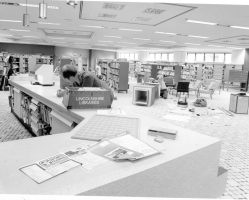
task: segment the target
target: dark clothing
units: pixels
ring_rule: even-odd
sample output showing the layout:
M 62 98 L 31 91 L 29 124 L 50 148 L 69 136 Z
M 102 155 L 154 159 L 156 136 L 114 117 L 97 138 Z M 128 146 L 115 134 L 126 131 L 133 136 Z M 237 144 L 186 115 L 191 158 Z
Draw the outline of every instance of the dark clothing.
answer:
M 12 66 L 8 71 L 7 76 L 9 80 L 9 77 L 13 75 L 14 73 Z
M 114 97 L 113 93 L 112 91 L 105 82 L 101 80 L 95 75 L 91 73 L 87 72 L 78 72 L 76 75 L 79 82 L 74 82 L 73 85 L 75 87 L 100 87 L 108 90 L 111 91 L 111 98 L 113 101 Z

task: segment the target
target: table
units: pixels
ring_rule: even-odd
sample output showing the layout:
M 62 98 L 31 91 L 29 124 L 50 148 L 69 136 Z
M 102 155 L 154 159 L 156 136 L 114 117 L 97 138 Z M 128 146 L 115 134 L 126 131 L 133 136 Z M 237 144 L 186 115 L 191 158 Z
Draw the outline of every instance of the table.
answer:
M 121 100 L 126 97 L 122 93 L 119 99 L 113 103 L 113 108 L 123 108 L 129 116 L 139 117 L 140 121 L 140 131 L 139 138 L 155 148 L 161 151 L 161 154 L 156 155 L 134 162 L 115 162 L 108 160 L 104 163 L 95 167 L 91 171 L 80 167 L 75 168 L 69 171 L 41 184 L 36 183 L 18 170 L 21 167 L 56 154 L 62 152 L 70 147 L 92 145 L 93 141 L 71 139 L 72 135 L 79 131 L 96 112 L 96 110 L 72 110 L 71 116 L 79 115 L 74 119 L 85 118 L 70 132 L 0 143 L 0 155 L 1 159 L 0 170 L 0 193 L 9 194 L 70 195 L 101 196 L 120 196 L 143 197 L 168 197 L 211 198 L 220 197 L 223 193 L 225 188 L 227 176 L 227 171 L 219 166 L 219 160 L 221 145 L 221 141 L 216 138 L 200 134 L 190 130 L 174 126 L 164 120 L 157 120 L 147 116 L 133 113 L 133 106 L 131 102 L 124 105 Z M 53 108 L 61 108 L 61 102 L 53 95 L 57 84 L 53 87 L 49 88 L 33 86 L 24 81 L 15 80 L 10 83 L 20 89 L 53 106 Z M 151 125 L 175 129 L 178 131 L 176 140 L 166 140 L 162 143 L 155 142 L 153 137 L 147 135 L 147 130 Z

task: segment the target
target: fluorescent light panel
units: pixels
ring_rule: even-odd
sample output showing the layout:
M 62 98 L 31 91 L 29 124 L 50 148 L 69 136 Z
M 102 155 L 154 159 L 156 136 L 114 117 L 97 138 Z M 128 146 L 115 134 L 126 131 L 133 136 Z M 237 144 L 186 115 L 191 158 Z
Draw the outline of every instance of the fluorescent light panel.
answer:
M 135 44 L 137 43 L 127 42 L 118 42 L 116 43 L 127 44 Z
M 201 44 L 191 43 L 185 43 L 183 44 L 192 45 L 199 45 Z
M 9 29 L 9 31 L 23 32 L 30 32 L 30 30 L 26 29 Z
M 106 35 L 103 37 L 112 38 L 117 38 L 121 39 L 123 37 L 119 36 L 116 36 Z
M 0 19 L 0 22 L 11 22 L 18 23 L 22 23 L 22 21 L 18 20 L 14 20 L 4 19 Z
M 129 31 L 140 32 L 144 30 L 138 29 L 134 29 L 124 28 L 120 28 L 118 30 L 125 31 Z
M 80 25 L 80 27 L 94 28 L 105 28 L 102 26 L 98 26 L 84 25 Z
M 203 21 L 193 20 L 187 19 L 186 22 L 193 23 L 201 24 L 210 25 L 217 25 L 217 23 L 209 22 Z
M 106 41 L 100 40 L 97 42 L 104 42 L 109 43 L 114 41 Z
M 174 41 L 170 41 L 160 40 L 160 42 L 173 43 L 177 43 Z
M 147 41 L 151 39 L 146 38 L 132 38 L 135 40 L 142 40 Z
M 18 5 L 25 7 L 27 6 L 28 7 L 38 8 L 40 6 L 37 4 L 29 4 L 21 3 Z M 57 10 L 60 8 L 56 6 L 47 6 L 48 9 L 52 9 Z
M 213 45 L 207 45 L 210 47 L 215 47 L 220 48 L 225 46 Z
M 190 35 L 187 36 L 189 37 L 196 38 L 207 39 L 209 37 L 204 36 Z
M 60 23 L 56 23 L 48 22 L 38 22 L 38 24 L 47 25 L 60 25 Z
M 1 36 L 6 37 L 12 37 L 14 35 L 6 34 L 0 34 L 0 37 L 3 37 Z
M 60 37 L 48 37 L 51 39 L 58 39 L 61 40 L 66 38 Z
M 40 38 L 38 36 L 34 36 L 29 35 L 25 36 L 22 37 L 26 38 Z
M 242 29 L 249 30 L 249 27 L 239 26 L 230 26 L 231 28 Z
M 162 34 L 173 35 L 178 35 L 175 33 L 161 32 L 157 31 L 154 33 L 158 34 Z
M 245 48 L 233 47 L 228 47 L 226 48 L 235 49 L 239 49 L 240 50 Z

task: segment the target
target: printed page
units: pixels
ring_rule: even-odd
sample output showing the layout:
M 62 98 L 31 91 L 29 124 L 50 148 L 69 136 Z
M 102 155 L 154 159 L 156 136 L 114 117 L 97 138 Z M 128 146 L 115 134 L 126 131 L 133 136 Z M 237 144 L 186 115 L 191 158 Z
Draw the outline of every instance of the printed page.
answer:
M 126 148 L 134 151 L 143 154 L 143 157 L 149 156 L 154 154 L 159 153 L 159 151 L 155 149 L 143 142 L 132 136 L 127 134 L 128 135 L 119 136 L 121 137 L 114 138 L 110 140 L 111 142 L 124 147 Z

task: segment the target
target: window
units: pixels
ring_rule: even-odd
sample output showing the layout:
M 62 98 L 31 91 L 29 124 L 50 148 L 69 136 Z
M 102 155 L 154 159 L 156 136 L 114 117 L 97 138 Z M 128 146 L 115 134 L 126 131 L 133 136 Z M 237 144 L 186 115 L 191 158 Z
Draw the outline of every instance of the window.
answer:
M 161 60 L 164 61 L 168 61 L 168 54 L 164 53 L 162 53 L 162 55 Z
M 138 60 L 138 54 L 136 53 L 120 53 L 119 56 L 119 58 L 124 58 L 128 60 Z
M 154 61 L 155 59 L 155 54 L 154 53 L 150 53 L 148 57 L 148 61 Z
M 168 56 L 169 60 L 168 58 L 169 62 L 173 62 L 174 60 L 174 54 L 173 53 L 169 53 Z
M 218 63 L 224 63 L 225 60 L 224 55 L 226 54 L 222 53 L 224 54 L 218 53 L 216 53 L 214 57 L 214 62 L 218 62 L 216 63 L 220 62 Z
M 212 53 L 206 53 L 205 56 L 205 62 L 214 62 L 214 54 Z
M 136 60 L 138 60 L 138 55 L 139 54 L 135 53 L 134 58 Z
M 187 56 L 187 61 L 190 62 L 195 62 L 195 53 L 188 53 Z
M 155 56 L 155 61 L 161 61 L 161 53 L 156 53 Z
M 204 62 L 204 53 L 197 53 L 196 56 L 196 62 Z
M 231 62 L 232 54 L 227 53 L 226 55 L 225 53 L 225 63 L 227 64 L 231 64 Z

